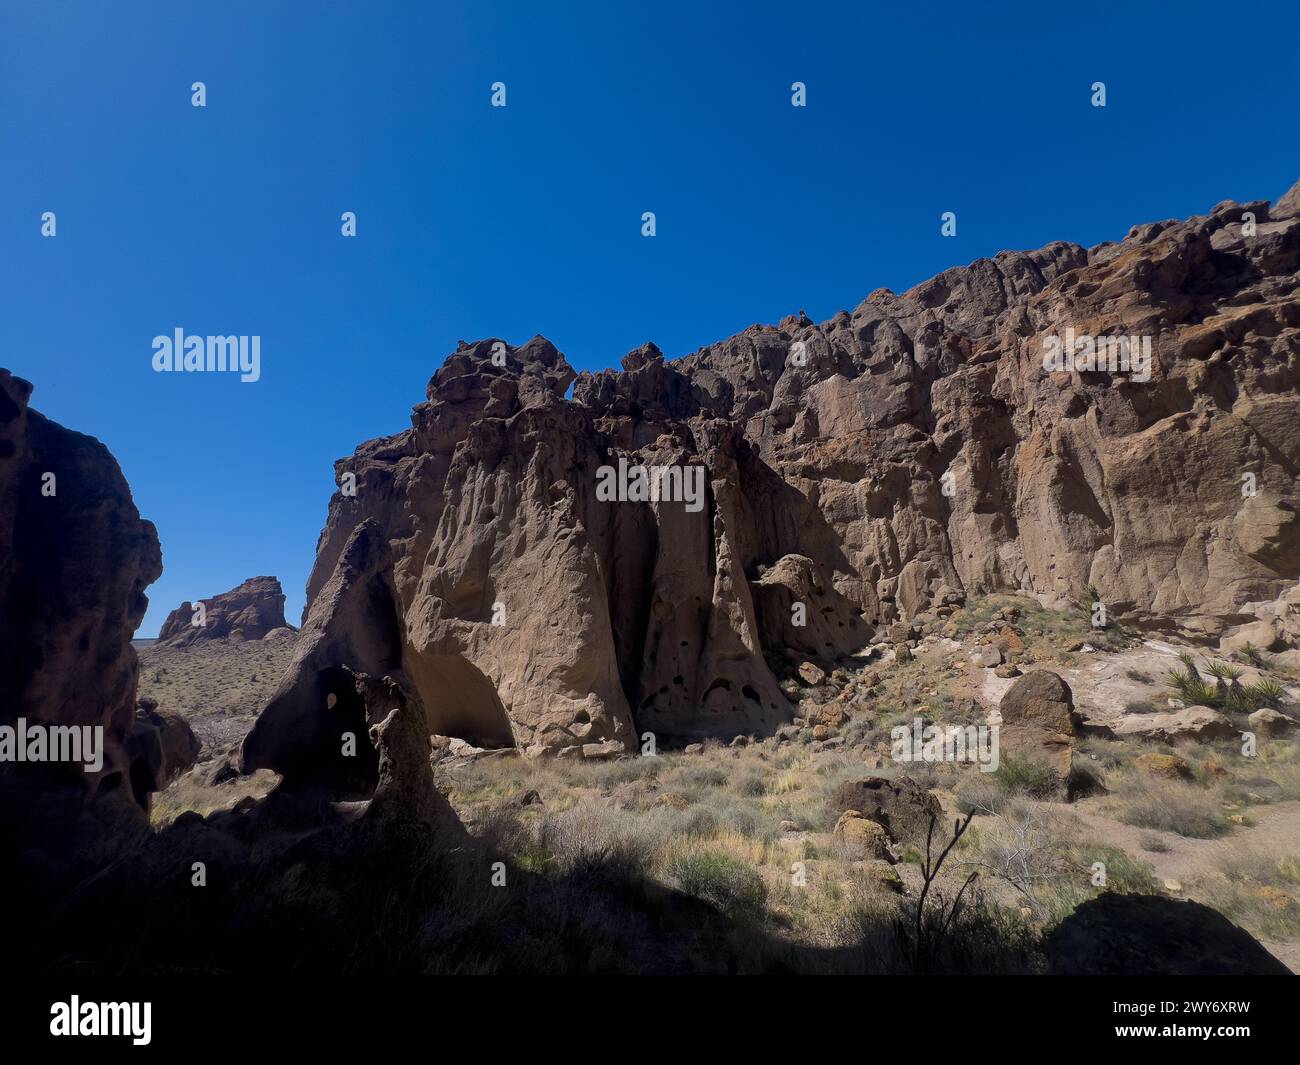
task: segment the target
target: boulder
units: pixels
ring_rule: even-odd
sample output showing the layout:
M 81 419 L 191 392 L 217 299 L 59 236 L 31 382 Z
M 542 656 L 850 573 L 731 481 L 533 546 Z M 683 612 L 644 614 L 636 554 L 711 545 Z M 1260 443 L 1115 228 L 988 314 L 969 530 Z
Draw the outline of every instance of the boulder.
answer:
M 859 811 L 850 809 L 842 814 L 833 829 L 833 844 L 850 860 L 858 861 L 870 859 L 890 861 L 888 848 L 889 838 L 883 826 L 875 821 L 867 818 Z
M 1152 752 L 1143 754 L 1137 758 L 1135 764 L 1140 773 L 1165 779 L 1190 779 L 1192 775 L 1191 766 L 1180 756 Z
M 1050 778 L 1041 797 L 1067 800 L 1072 797 L 1075 779 L 1073 769 L 1074 747 L 1079 721 L 1074 709 L 1070 687 L 1058 674 L 1044 670 L 1033 670 L 1017 678 L 1003 696 L 999 705 L 1000 723 L 1000 757 L 1006 758 L 1010 753 L 1050 767 Z
M 1248 646 L 1264 651 L 1281 650 L 1284 646 L 1281 640 L 1277 623 L 1271 619 L 1262 619 L 1228 629 L 1221 637 L 1219 644 L 1220 650 L 1226 654 L 1243 650 Z
M 1217 911 L 1195 902 L 1175 900 L 1159 896 L 1106 892 L 1081 904 L 1051 932 L 1044 945 L 1052 974 L 1124 976 L 1214 976 L 1289 975 L 1289 970 L 1256 940 Z
M 804 682 L 811 687 L 818 687 L 826 683 L 826 673 L 814 663 L 805 661 L 798 666 L 797 673 Z
M 161 763 L 156 773 L 156 785 L 152 790 L 160 790 L 177 777 L 195 766 L 201 750 L 201 743 L 184 717 L 175 711 L 140 706 L 136 712 L 136 725 L 157 730 Z
M 1273 737 L 1289 735 L 1300 728 L 1300 723 L 1291 717 L 1271 708 L 1261 708 L 1251 713 L 1247 719 L 1250 729 L 1259 735 Z
M 0 767 L 8 809 L 0 809 L 0 838 L 39 851 L 60 846 L 63 828 L 53 822 L 56 806 L 78 820 L 103 814 L 105 824 L 144 823 L 148 790 L 140 782 L 157 782 L 150 751 L 126 740 L 135 723 L 138 659 L 130 641 L 149 604 L 144 590 L 162 573 L 161 551 L 153 524 L 141 518 L 118 464 L 101 442 L 56 424 L 29 407 L 32 385 L 0 368 L 0 622 L 0 726 L 72 726 L 103 729 L 103 765 L 95 772 L 80 762 L 49 764 L 4 762 Z M 46 823 L 32 813 L 39 804 L 50 814 Z M 68 803 L 52 794 L 66 788 Z
M 1232 738 L 1237 732 L 1230 719 L 1217 710 L 1203 706 L 1192 706 L 1164 713 L 1125 715 L 1113 729 L 1114 737 L 1169 742 L 1184 739 L 1204 741 Z
M 912 844 L 924 849 L 932 815 L 935 819 L 935 841 L 939 846 L 947 842 L 946 828 L 939 803 L 928 791 L 906 776 L 892 778 L 872 777 L 843 783 L 834 791 L 830 805 L 833 812 L 840 815 L 851 811 L 882 826 L 893 842 Z

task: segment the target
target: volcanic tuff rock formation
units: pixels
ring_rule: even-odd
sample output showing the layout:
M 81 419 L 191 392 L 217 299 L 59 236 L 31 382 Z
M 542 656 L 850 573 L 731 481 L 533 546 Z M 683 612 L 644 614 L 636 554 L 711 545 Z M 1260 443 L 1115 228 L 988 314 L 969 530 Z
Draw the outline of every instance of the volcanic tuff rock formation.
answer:
M 188 646 L 196 642 L 212 639 L 259 640 L 277 628 L 287 628 L 284 612 L 285 595 L 278 579 L 272 576 L 259 576 L 247 580 L 232 590 L 201 601 L 205 609 L 203 625 L 195 625 L 193 604 L 187 601 L 168 614 L 159 632 L 159 643 L 171 646 Z
M 1210 635 L 1252 618 L 1244 605 L 1276 600 L 1300 574 L 1300 433 L 1300 190 L 1277 204 L 1222 202 L 1208 216 L 1136 226 L 1124 240 L 1087 248 L 1060 242 L 951 269 L 901 295 L 880 288 L 855 310 L 814 326 L 804 315 L 753 328 L 671 364 L 650 344 L 623 358 L 623 371 L 576 375 L 549 341 L 463 343 L 435 375 L 406 432 L 364 444 L 335 470 L 356 492 L 334 496 L 308 587 L 311 650 L 248 738 L 246 764 L 284 768 L 336 733 L 311 670 L 346 668 L 395 678 L 434 732 L 539 749 L 614 740 L 630 746 L 647 730 L 662 740 L 772 729 L 792 713 L 769 664 L 793 649 L 830 661 L 865 644 L 876 629 L 969 594 L 1011 589 L 1055 601 L 1095 584 L 1113 617 L 1178 625 Z M 1121 373 L 1043 370 L 1044 337 L 1078 334 L 1152 337 L 1150 381 Z M 600 466 L 703 465 L 708 503 L 696 513 L 678 500 L 600 502 L 595 491 Z
M 105 761 L 100 773 L 86 773 L 81 766 L 2 765 L 6 788 L 22 788 L 39 776 L 38 792 L 60 778 L 84 793 L 88 804 L 103 802 L 141 812 L 131 801 L 131 759 L 125 742 L 135 719 L 137 658 L 130 641 L 147 608 L 146 587 L 162 573 L 161 554 L 154 526 L 139 515 L 122 472 L 108 450 L 95 439 L 61 427 L 27 407 L 32 385 L 0 368 L 0 605 L 0 724 L 13 725 L 20 716 L 29 724 L 103 726 Z M 20 814 L 29 821 L 36 816 L 30 806 Z

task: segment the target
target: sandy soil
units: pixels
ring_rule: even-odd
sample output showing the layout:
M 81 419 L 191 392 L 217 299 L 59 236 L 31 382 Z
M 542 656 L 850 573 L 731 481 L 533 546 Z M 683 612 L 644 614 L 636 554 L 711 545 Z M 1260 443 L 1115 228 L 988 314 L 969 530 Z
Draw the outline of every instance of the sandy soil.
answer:
M 137 641 L 140 664 L 139 695 L 154 698 L 162 708 L 176 710 L 185 716 L 204 746 L 199 759 L 205 760 L 241 740 L 274 692 L 293 655 L 297 634 L 253 641 L 210 640 L 187 648 L 170 648 L 143 641 Z

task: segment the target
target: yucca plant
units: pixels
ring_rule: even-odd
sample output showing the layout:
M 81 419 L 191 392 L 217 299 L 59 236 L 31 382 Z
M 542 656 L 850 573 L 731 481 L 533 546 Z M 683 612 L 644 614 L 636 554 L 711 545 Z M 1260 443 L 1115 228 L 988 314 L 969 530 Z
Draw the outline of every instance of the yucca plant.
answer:
M 1090 627 L 1096 629 L 1105 629 L 1108 625 L 1105 615 L 1103 603 L 1103 619 L 1099 625 L 1093 621 L 1095 605 L 1103 602 L 1098 588 L 1092 582 L 1084 585 L 1080 596 L 1075 599 L 1076 604 L 1088 619 Z
M 1221 687 L 1226 684 L 1227 688 L 1224 701 L 1224 706 L 1230 709 L 1241 710 L 1248 708 L 1248 701 L 1244 688 L 1240 682 L 1240 677 L 1244 674 L 1244 670 L 1240 667 L 1229 664 L 1222 663 L 1218 682 Z
M 1199 674 L 1194 656 L 1186 651 L 1178 655 L 1179 659 L 1183 664 L 1188 675 L 1199 680 Z
M 1238 651 L 1238 656 L 1244 661 L 1258 668 L 1267 668 L 1267 661 L 1262 650 L 1249 641 Z
M 1278 681 L 1266 678 L 1254 684 L 1246 686 L 1245 695 L 1252 710 L 1264 707 L 1278 708 L 1285 699 L 1286 693 L 1283 687 Z
M 1180 671 L 1175 669 L 1169 671 L 1170 683 L 1184 703 L 1188 705 L 1218 706 L 1222 704 L 1222 699 L 1215 687 L 1208 684 L 1192 671 Z
M 1207 675 L 1215 679 L 1218 702 L 1217 705 L 1225 705 L 1228 699 L 1229 691 L 1228 679 L 1226 673 L 1227 667 L 1225 663 L 1215 661 L 1210 663 L 1204 667 Z

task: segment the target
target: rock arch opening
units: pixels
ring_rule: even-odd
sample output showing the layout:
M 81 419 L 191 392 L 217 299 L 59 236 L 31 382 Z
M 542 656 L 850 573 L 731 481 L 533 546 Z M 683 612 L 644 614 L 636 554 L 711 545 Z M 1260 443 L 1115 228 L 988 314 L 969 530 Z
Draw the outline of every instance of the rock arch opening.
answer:
M 460 738 L 476 746 L 494 748 L 515 746 L 515 740 L 508 714 L 491 680 L 468 659 L 459 655 L 412 655 L 406 665 L 417 692 L 431 733 Z

